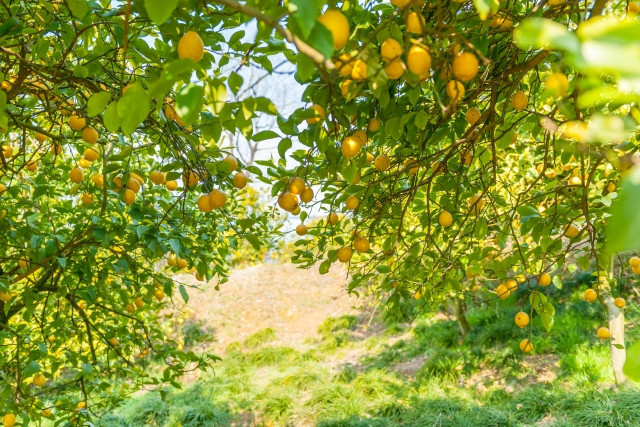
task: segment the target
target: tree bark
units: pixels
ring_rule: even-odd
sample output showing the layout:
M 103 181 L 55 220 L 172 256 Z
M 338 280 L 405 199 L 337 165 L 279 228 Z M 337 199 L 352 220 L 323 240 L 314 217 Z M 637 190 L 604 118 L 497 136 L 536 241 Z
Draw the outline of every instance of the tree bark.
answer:
M 603 304 L 607 311 L 607 315 L 609 323 L 609 328 L 611 336 L 610 341 L 610 350 L 612 363 L 616 384 L 620 385 L 626 381 L 626 377 L 623 372 L 623 368 L 626 358 L 626 350 L 624 342 L 624 313 L 616 306 L 615 306 L 613 297 L 608 293 L 603 300 Z M 615 347 L 617 345 L 621 346 L 621 348 Z
M 457 318 L 458 324 L 459 324 L 462 336 L 466 336 L 472 330 L 471 326 L 468 321 L 465 314 L 466 308 L 462 300 L 457 298 L 454 303 L 454 311 Z

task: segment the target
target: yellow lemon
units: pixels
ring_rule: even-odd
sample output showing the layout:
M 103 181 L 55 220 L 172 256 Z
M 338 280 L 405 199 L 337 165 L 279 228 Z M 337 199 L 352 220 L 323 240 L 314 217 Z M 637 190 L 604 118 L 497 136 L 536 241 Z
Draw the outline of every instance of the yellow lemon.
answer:
M 396 59 L 385 66 L 384 70 L 389 80 L 394 80 L 399 79 L 403 75 L 406 68 L 404 63 L 400 59 Z
M 330 9 L 318 18 L 318 22 L 321 24 L 331 32 L 333 39 L 333 44 L 335 49 L 340 49 L 345 46 L 350 32 L 349 23 L 345 16 L 337 9 Z
M 473 53 L 469 52 L 464 52 L 459 54 L 454 58 L 453 63 L 453 74 L 457 80 L 467 82 L 473 79 L 477 74 L 479 70 L 479 63 L 476 57 Z
M 233 180 L 233 186 L 239 189 L 246 187 L 248 180 L 246 175 L 242 172 L 236 172 L 234 175 Z
M 204 52 L 204 45 L 202 40 L 196 32 L 192 31 L 189 31 L 183 35 L 179 41 L 178 46 L 178 56 L 182 59 L 189 58 L 197 62 L 198 62 L 203 58 Z
M 453 219 L 451 214 L 447 211 L 445 210 L 440 213 L 439 218 L 438 220 L 440 225 L 445 228 L 449 227 L 452 223 Z
M 397 40 L 392 38 L 388 38 L 382 43 L 381 48 L 381 57 L 385 62 L 389 62 L 399 58 L 402 53 L 402 47 Z
M 218 189 L 214 189 L 210 194 L 209 197 L 209 201 L 212 208 L 215 209 L 221 208 L 226 202 L 227 198 L 226 194 L 222 191 Z
M 515 322 L 518 327 L 523 328 L 529 324 L 529 318 L 528 314 L 525 313 L 521 311 L 522 312 L 517 313 L 515 317 Z
M 407 54 L 407 65 L 410 71 L 415 74 L 419 76 L 425 76 L 429 71 L 431 67 L 431 58 L 429 52 L 425 49 L 419 46 L 413 45 L 409 50 Z
M 522 111 L 526 108 L 528 103 L 528 99 L 524 92 L 520 91 L 517 91 L 513 96 L 512 100 L 512 104 L 514 108 L 518 111 Z
M 375 168 L 379 171 L 384 171 L 388 169 L 389 169 L 391 162 L 389 157 L 385 154 L 380 154 L 375 158 L 374 163 Z
M 461 82 L 454 80 L 450 80 L 446 86 L 446 90 L 447 94 L 453 103 L 457 103 L 459 101 L 464 97 L 465 93 L 465 89 Z

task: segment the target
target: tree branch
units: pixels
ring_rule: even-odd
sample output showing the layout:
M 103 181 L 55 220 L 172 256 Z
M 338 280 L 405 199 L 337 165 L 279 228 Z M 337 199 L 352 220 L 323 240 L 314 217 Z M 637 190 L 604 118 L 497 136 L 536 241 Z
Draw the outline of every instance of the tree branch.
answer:
M 319 65 L 323 65 L 326 69 L 330 70 L 336 68 L 330 59 L 324 57 L 324 55 L 294 35 L 287 29 L 283 27 L 279 24 L 278 20 L 270 16 L 255 8 L 242 4 L 235 0 L 212 0 L 215 2 L 221 4 L 245 15 L 253 17 L 273 28 L 287 41 L 295 45 L 299 52 L 307 56 Z

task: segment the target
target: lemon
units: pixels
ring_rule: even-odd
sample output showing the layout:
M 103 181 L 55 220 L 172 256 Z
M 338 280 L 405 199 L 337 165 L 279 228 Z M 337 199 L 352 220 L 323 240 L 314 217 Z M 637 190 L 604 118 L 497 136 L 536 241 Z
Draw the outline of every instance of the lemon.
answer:
M 230 155 L 228 155 L 222 160 L 225 162 L 229 165 L 231 172 L 235 171 L 236 170 L 238 166 L 238 162 L 236 158 L 234 156 Z
M 37 374 L 34 376 L 32 381 L 35 386 L 39 387 L 43 386 L 46 382 L 47 381 L 45 376 L 41 374 Z
M 79 117 L 75 115 L 72 115 L 69 119 L 68 123 L 70 127 L 74 130 L 79 131 L 83 129 L 86 125 L 86 120 L 83 118 Z
M 87 127 L 83 129 L 82 133 L 82 137 L 84 141 L 90 144 L 93 144 L 97 142 L 99 138 L 99 135 L 97 131 L 92 127 Z
M 339 261 L 344 263 L 350 261 L 351 257 L 352 259 L 353 252 L 351 248 L 345 246 L 338 250 L 337 255 L 337 257 Z
M 233 180 L 233 186 L 239 189 L 246 187 L 248 180 L 246 175 L 242 172 L 236 172 L 234 175 Z
M 549 92 L 552 96 L 556 97 L 560 97 L 564 96 L 568 92 L 569 86 L 569 82 L 567 78 L 564 74 L 560 73 L 554 73 L 549 75 L 545 81 L 545 90 Z
M 405 22 L 407 31 L 414 34 L 421 34 L 425 26 L 425 20 L 423 16 L 416 12 L 411 12 L 406 15 Z
M 352 158 L 358 154 L 360 150 L 360 146 L 359 142 L 356 138 L 352 136 L 348 136 L 342 143 L 341 147 L 341 151 L 344 156 L 348 159 Z
M 123 198 L 125 202 L 127 205 L 131 205 L 135 202 L 136 198 L 136 193 L 130 189 L 126 188 L 124 192 Z
M 472 107 L 472 108 L 468 110 L 465 116 L 466 121 L 471 125 L 473 125 L 480 119 L 481 115 L 481 114 L 480 110 L 476 107 Z
M 84 151 L 83 158 L 88 161 L 92 162 L 98 159 L 100 155 L 99 151 L 96 149 L 92 148 L 88 148 Z
M 353 60 L 352 56 L 346 53 L 344 53 L 339 56 L 339 59 L 335 61 L 335 66 L 339 73 L 344 77 L 350 76 L 353 68 Z
M 375 168 L 379 171 L 384 171 L 388 169 L 389 169 L 391 162 L 389 157 L 385 154 L 380 154 L 375 158 L 374 163 Z
M 351 76 L 355 81 L 362 81 L 366 79 L 368 75 L 368 67 L 365 61 L 361 59 L 357 59 L 354 63 L 352 71 Z
M 360 253 L 364 253 L 369 251 L 370 247 L 370 243 L 367 238 L 363 237 L 356 237 L 353 244 L 355 250 Z
M 166 188 L 170 191 L 174 191 L 178 188 L 178 184 L 177 181 L 173 180 L 171 181 L 167 181 L 165 185 L 166 185 Z
M 539 276 L 538 280 L 538 284 L 541 286 L 545 287 L 550 285 L 552 280 L 551 276 L 547 273 L 543 273 Z
M 83 193 L 83 194 L 81 197 L 81 202 L 85 205 L 90 205 L 93 203 L 94 199 L 92 194 L 87 193 Z
M 610 332 L 608 328 L 604 327 L 600 327 L 597 331 L 597 337 L 603 340 L 611 338 L 610 337 Z
M 196 32 L 192 31 L 189 31 L 183 35 L 179 41 L 178 46 L 178 56 L 182 59 L 189 58 L 197 62 L 198 62 L 203 58 L 204 52 L 204 45 L 202 40 Z
M 626 304 L 626 302 L 623 298 L 619 297 L 618 297 L 614 299 L 614 305 L 619 308 L 624 308 Z
M 484 204 L 484 202 L 479 194 L 476 194 L 470 198 L 470 203 L 469 201 L 470 208 L 476 215 L 479 214 Z
M 322 121 L 324 119 L 326 119 L 326 112 L 324 108 L 320 105 L 318 104 L 313 104 L 310 108 L 310 110 L 313 110 L 313 116 L 306 119 L 306 121 L 309 125 L 313 125 L 318 123 Z
M 389 80 L 395 80 L 399 79 L 403 75 L 406 68 L 404 63 L 400 59 L 396 59 L 385 66 L 384 70 Z
M 278 203 L 281 208 L 287 211 L 291 212 L 295 210 L 298 206 L 298 200 L 295 194 L 287 191 L 281 194 L 278 199 Z
M 159 171 L 152 171 L 149 177 L 152 183 L 159 185 L 163 184 L 165 181 L 165 177 L 163 173 Z
M 332 212 L 328 215 L 327 219 L 329 223 L 333 226 L 334 226 L 338 223 L 339 219 L 337 214 L 333 212 Z
M 11 413 L 8 413 L 3 416 L 3 427 L 14 427 L 15 423 L 16 423 L 16 419 L 15 415 Z
M 528 103 L 528 99 L 524 92 L 520 91 L 517 91 L 513 96 L 512 100 L 512 104 L 514 108 L 518 111 L 522 111 L 526 108 Z
M 375 132 L 379 130 L 381 126 L 381 124 L 380 120 L 376 118 L 372 118 L 369 122 L 368 126 L 368 130 L 371 132 Z
M 446 86 L 446 90 L 447 94 L 453 103 L 457 103 L 459 101 L 464 97 L 465 93 L 465 89 L 461 82 L 454 80 L 450 80 Z
M 511 292 L 510 291 L 504 284 L 499 284 L 496 289 L 496 293 L 499 298 L 504 300 L 504 299 L 508 298 Z
M 529 318 L 528 314 L 525 313 L 521 311 L 515 315 L 515 324 L 521 328 L 523 328 L 529 324 Z
M 520 342 L 519 347 L 522 352 L 527 353 L 533 350 L 533 345 L 531 341 L 527 339 L 525 339 Z
M 447 210 L 441 212 L 438 219 L 439 223 L 442 227 L 447 228 L 451 225 L 453 220 L 452 216 Z
M 588 303 L 595 302 L 597 299 L 597 292 L 593 289 L 589 288 L 591 289 L 587 289 L 584 293 L 584 297 L 585 301 L 590 302 Z
M 337 49 L 344 47 L 348 39 L 350 30 L 348 21 L 344 15 L 337 9 L 330 9 L 318 18 L 318 22 L 330 31 L 332 35 L 334 48 Z
M 295 230 L 296 232 L 299 236 L 303 236 L 307 234 L 308 230 L 308 227 L 303 224 L 299 224 L 296 228 Z
M 41 143 L 47 140 L 47 136 L 39 132 L 36 132 L 34 135 L 34 137 L 37 141 Z
M 577 227 L 572 224 L 569 224 L 566 228 L 564 233 L 565 235 L 566 236 L 570 238 L 574 238 L 578 236 L 580 232 L 580 231 Z
M 359 199 L 355 196 L 349 196 L 346 200 L 345 205 L 347 210 L 355 210 L 359 205 Z
M 70 180 L 75 183 L 79 183 L 83 181 L 84 175 L 81 169 L 77 167 L 75 167 L 70 171 L 69 176 Z
M 289 183 L 288 187 L 290 192 L 296 195 L 299 195 L 303 193 L 306 186 L 305 182 L 300 178 L 298 177 L 294 177 Z
M 429 52 L 425 49 L 419 46 L 413 45 L 409 50 L 407 54 L 407 65 L 410 71 L 415 74 L 419 76 L 426 76 L 429 71 L 431 67 L 431 58 Z
M 386 62 L 390 62 L 400 57 L 402 53 L 402 48 L 399 42 L 392 38 L 388 38 L 382 43 L 381 48 L 381 55 L 382 59 Z
M 464 52 L 459 54 L 454 58 L 453 63 L 453 74 L 457 80 L 467 82 L 473 79 L 477 74 L 479 70 L 479 65 L 478 61 L 476 57 L 473 53 L 468 52 Z
M 300 196 L 301 201 L 306 203 L 310 202 L 313 198 L 314 194 L 313 190 L 308 186 L 307 187 L 306 185 L 304 190 Z
M 207 213 L 212 212 L 213 208 L 210 203 L 210 198 L 209 194 L 205 194 L 200 196 L 199 197 L 197 202 L 198 208 L 202 213 Z
M 226 194 L 222 191 L 218 189 L 215 189 L 210 193 L 209 198 L 210 205 L 213 209 L 217 209 L 222 207 L 226 202 L 227 198 Z

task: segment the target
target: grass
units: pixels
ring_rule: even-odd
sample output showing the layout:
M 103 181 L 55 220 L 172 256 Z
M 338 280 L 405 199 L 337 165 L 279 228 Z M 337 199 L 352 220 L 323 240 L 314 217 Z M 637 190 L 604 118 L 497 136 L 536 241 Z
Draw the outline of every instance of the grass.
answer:
M 277 332 L 268 328 L 258 332 L 241 343 L 232 343 L 214 373 L 205 373 L 200 380 L 179 390 L 166 389 L 166 399 L 162 400 L 159 393 L 151 392 L 136 398 L 103 419 L 103 426 L 281 426 L 314 425 L 325 427 L 350 426 L 516 426 L 541 424 L 548 426 L 606 426 L 635 425 L 640 418 L 640 391 L 633 386 L 614 388 L 607 345 L 597 340 L 595 330 L 604 320 L 598 306 L 581 301 L 588 277 L 566 282 L 554 297 L 565 301 L 557 309 L 554 328 L 546 334 L 537 315 L 533 319 L 535 355 L 523 356 L 516 345 L 527 334 L 514 324 L 513 317 L 519 309 L 506 303 L 494 303 L 473 309 L 467 314 L 474 331 L 462 338 L 455 322 L 427 313 L 411 325 L 390 325 L 378 334 L 354 334 L 361 325 L 357 316 L 330 317 L 319 327 L 320 339 L 305 346 L 305 350 L 272 344 Z M 625 313 L 630 324 L 640 320 L 640 309 L 630 303 Z M 628 343 L 640 338 L 638 328 L 628 330 Z

